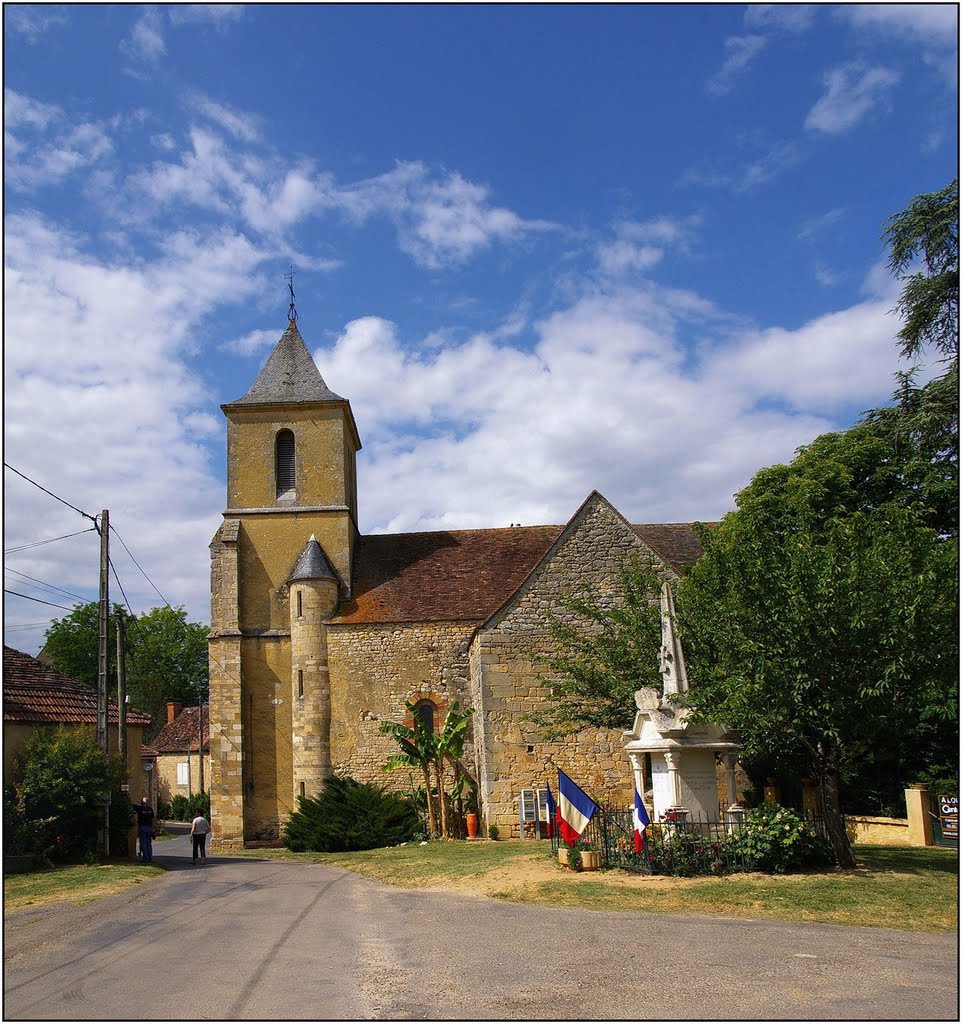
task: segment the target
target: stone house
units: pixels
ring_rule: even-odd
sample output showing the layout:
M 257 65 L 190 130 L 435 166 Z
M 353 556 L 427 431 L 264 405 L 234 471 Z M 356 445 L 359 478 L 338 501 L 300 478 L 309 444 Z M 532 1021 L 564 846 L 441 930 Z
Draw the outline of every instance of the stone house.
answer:
M 207 706 L 203 707 L 203 788 L 201 782 L 200 762 L 198 756 L 200 706 L 184 707 L 178 702 L 166 702 L 167 720 L 165 725 L 142 751 L 143 762 L 153 765 L 150 772 L 153 798 L 156 806 L 162 803 L 170 805 L 172 798 L 177 795 L 188 797 L 203 790 L 210 792 L 211 768 L 209 750 L 209 716 Z
M 227 847 L 276 836 L 300 795 L 314 795 L 332 772 L 407 789 L 409 778 L 383 774 L 380 767 L 396 747 L 379 729 L 381 719 L 402 720 L 406 701 L 437 725 L 454 699 L 475 709 L 464 764 L 475 781 L 483 822 L 507 836 L 519 834 L 518 801 L 522 789 L 543 787 L 560 766 L 599 800 L 629 806 L 633 784 L 621 730 L 588 729 L 562 743 L 543 742 L 529 718 L 549 695 L 538 658 L 551 641 L 546 616 L 576 592 L 618 600 L 620 571 L 634 555 L 650 556 L 666 576 L 677 576 L 701 554 L 691 524 L 632 525 L 600 494 L 592 491 L 566 524 L 363 536 L 357 526 L 356 452 L 362 447 L 349 402 L 328 389 L 292 320 L 245 396 L 222 407 L 227 419 L 227 509 L 211 545 L 210 718 L 214 831 L 218 844 Z
M 95 733 L 97 728 L 97 692 L 34 657 L 4 645 L 3 656 L 3 771 L 5 780 L 10 779 L 18 757 L 31 733 L 40 728 L 70 727 L 83 728 Z M 133 707 L 128 707 L 126 719 L 127 725 L 126 765 L 128 772 L 128 794 L 132 802 L 138 803 L 145 790 L 140 754 L 144 729 L 150 724 L 150 717 Z M 117 701 L 108 701 L 107 751 L 115 753 L 119 750 Z M 135 841 L 131 832 L 131 845 Z

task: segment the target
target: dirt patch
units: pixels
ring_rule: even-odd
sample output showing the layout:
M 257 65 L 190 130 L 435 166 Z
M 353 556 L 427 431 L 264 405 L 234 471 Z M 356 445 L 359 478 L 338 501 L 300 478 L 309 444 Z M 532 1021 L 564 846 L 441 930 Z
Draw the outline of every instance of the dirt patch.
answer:
M 700 880 L 647 875 L 618 870 L 575 872 L 563 867 L 554 860 L 539 852 L 510 860 L 507 864 L 483 873 L 464 877 L 439 880 L 430 888 L 485 896 L 528 889 L 546 883 L 565 885 L 587 880 L 597 881 L 613 888 L 646 889 L 676 889 L 699 883 Z

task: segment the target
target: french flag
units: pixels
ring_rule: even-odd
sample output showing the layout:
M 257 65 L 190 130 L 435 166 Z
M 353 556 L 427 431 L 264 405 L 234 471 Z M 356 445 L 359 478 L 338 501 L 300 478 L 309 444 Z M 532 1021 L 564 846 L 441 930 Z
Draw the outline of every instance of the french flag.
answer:
M 643 853 L 645 840 L 644 832 L 650 820 L 647 810 L 636 788 L 634 791 L 634 805 L 633 816 L 634 838 L 635 854 Z
M 598 809 L 598 805 L 575 783 L 559 768 L 559 831 L 561 837 L 567 845 L 572 846 L 580 837 L 591 818 Z
M 548 815 L 547 828 L 547 837 L 551 839 L 556 822 L 556 816 L 557 812 L 556 805 L 552 792 L 550 788 L 550 784 L 546 784 L 546 806 Z

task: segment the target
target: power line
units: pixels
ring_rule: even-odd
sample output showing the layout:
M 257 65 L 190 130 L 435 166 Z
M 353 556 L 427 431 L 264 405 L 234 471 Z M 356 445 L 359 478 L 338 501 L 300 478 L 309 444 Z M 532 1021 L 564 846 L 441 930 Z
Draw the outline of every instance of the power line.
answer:
M 56 591 L 65 595 L 76 599 L 80 601 L 87 601 L 84 597 L 67 591 L 61 588 L 8 567 L 5 572 L 11 573 L 24 579 L 29 580 L 49 590 Z
M 117 537 L 124 549 L 147 581 L 152 587 L 167 607 L 171 607 L 170 604 L 136 560 L 130 551 L 123 539 L 116 530 L 111 526 L 111 532 Z
M 4 554 L 7 555 L 16 553 L 65 539 L 96 531 L 96 526 L 84 530 L 41 541 L 33 542 L 18 546 L 8 549 L 4 549 Z
M 36 598 L 11 590 L 4 588 L 4 593 L 9 594 L 50 606 L 63 609 L 71 612 L 75 610 L 73 607 L 64 606 Z
M 4 466 L 58 501 L 90 520 L 96 522 L 95 517 L 81 510 L 30 478 L 4 461 Z

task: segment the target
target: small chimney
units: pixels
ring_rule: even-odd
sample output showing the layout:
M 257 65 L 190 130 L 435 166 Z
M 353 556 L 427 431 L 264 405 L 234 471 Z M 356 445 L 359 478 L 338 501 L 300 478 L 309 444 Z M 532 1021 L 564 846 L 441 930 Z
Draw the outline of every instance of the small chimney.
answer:
M 168 724 L 174 721 L 174 720 L 181 711 L 183 706 L 180 702 L 170 701 L 166 703 L 167 711 L 167 722 Z

